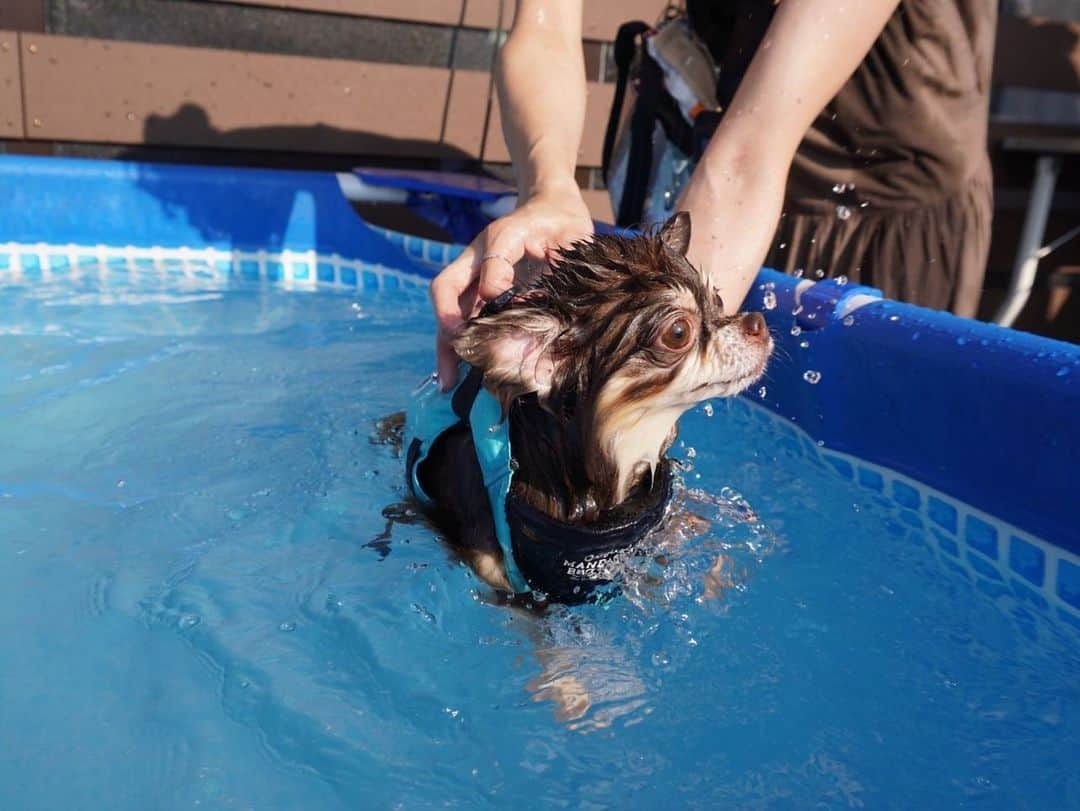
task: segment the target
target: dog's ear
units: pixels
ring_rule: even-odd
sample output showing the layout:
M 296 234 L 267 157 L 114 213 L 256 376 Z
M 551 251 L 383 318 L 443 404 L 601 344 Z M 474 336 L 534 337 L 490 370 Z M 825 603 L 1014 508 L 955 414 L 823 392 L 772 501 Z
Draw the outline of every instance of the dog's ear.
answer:
M 555 373 L 555 363 L 551 351 L 552 345 L 562 329 L 560 321 L 551 314 L 532 307 L 521 307 L 485 317 L 478 317 L 469 322 L 454 343 L 455 350 L 462 359 L 484 371 L 484 383 L 506 406 L 519 395 L 535 392 L 542 398 L 550 391 Z
M 665 246 L 679 256 L 685 257 L 689 246 L 691 230 L 690 215 L 687 211 L 679 211 L 672 216 L 662 227 L 659 233 L 659 238 Z

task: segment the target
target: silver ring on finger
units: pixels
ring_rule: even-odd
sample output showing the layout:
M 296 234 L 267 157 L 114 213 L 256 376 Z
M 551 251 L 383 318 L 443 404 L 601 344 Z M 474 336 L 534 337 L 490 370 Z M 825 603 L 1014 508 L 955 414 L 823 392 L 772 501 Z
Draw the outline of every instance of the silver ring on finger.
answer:
M 481 264 L 493 259 L 498 259 L 508 264 L 512 270 L 514 267 L 514 263 L 505 256 L 498 253 L 490 253 L 483 256 L 480 263 Z

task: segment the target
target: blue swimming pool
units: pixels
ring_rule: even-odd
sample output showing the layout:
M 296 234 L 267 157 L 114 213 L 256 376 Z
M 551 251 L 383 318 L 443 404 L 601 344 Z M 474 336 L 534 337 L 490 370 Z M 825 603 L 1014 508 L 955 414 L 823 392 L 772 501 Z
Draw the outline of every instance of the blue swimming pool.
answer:
M 620 599 L 536 616 L 500 607 L 422 524 L 388 523 L 404 496 L 401 459 L 371 438 L 374 421 L 397 408 L 430 366 L 432 324 L 422 278 L 454 249 L 357 229 L 327 249 L 310 226 L 321 210 L 322 180 L 273 178 L 287 198 L 255 224 L 237 225 L 171 182 L 152 186 L 132 171 L 110 194 L 151 193 L 169 215 L 162 221 L 127 208 L 129 239 L 104 241 L 88 215 L 67 224 L 69 240 L 0 232 L 0 794 L 4 808 L 225 808 L 486 807 L 526 801 L 540 807 L 1070 807 L 1079 804 L 1080 558 L 1067 526 L 1075 501 L 1050 514 L 1014 480 L 1036 477 L 1076 445 L 1076 429 L 1053 419 L 1071 403 L 1074 356 L 1062 345 L 1012 338 L 1032 360 L 1022 384 L 1037 392 L 1040 368 L 1062 388 L 1057 402 L 1033 402 L 1029 427 L 999 420 L 1012 392 L 976 391 L 953 403 L 996 449 L 1033 446 L 998 475 L 1015 503 L 967 495 L 989 473 L 957 428 L 953 449 L 937 447 L 950 416 L 909 428 L 907 389 L 929 399 L 931 373 L 902 367 L 890 350 L 865 360 L 882 368 L 857 374 L 843 336 L 876 334 L 934 368 L 944 322 L 910 309 L 874 303 L 837 313 L 851 294 L 822 287 L 820 300 L 767 274 L 755 294 L 783 348 L 770 378 L 747 398 L 697 409 L 682 422 L 680 506 L 711 523 L 659 564 L 648 555 L 629 564 Z M 975 327 L 949 338 L 962 359 L 970 348 L 983 381 L 998 380 L 1008 352 Z M 897 438 L 866 446 L 869 419 L 903 428 L 931 469 L 914 471 Z M 879 418 L 859 396 L 878 388 Z M 86 164 L 99 177 L 130 170 Z M 357 233 L 385 253 L 367 257 Z

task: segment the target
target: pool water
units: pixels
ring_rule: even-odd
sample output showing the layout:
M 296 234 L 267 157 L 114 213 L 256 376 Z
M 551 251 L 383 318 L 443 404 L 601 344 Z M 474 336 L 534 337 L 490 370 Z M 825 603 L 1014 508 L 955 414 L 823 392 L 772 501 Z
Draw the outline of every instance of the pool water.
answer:
M 5 809 L 513 807 L 630 808 L 686 807 L 1059 808 L 1080 806 L 1080 631 L 1003 588 L 991 592 L 939 559 L 927 530 L 884 498 L 853 484 L 791 443 L 788 428 L 747 401 L 717 403 L 686 416 L 677 453 L 684 460 L 682 508 L 711 520 L 711 529 L 667 552 L 667 566 L 639 560 L 627 574 L 626 593 L 605 604 L 553 610 L 543 617 L 495 605 L 486 589 L 418 523 L 387 523 L 383 509 L 404 499 L 401 459 L 370 437 L 375 419 L 398 409 L 432 363 L 432 322 L 423 292 L 303 293 L 202 281 L 115 284 L 86 279 L 2 289 L 0 315 L 0 802 Z

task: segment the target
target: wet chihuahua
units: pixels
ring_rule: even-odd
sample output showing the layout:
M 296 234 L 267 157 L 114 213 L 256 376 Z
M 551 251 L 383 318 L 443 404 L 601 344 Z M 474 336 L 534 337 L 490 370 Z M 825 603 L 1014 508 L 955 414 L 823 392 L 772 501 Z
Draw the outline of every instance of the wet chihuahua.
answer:
M 706 399 L 736 395 L 762 376 L 773 342 L 760 313 L 725 315 L 720 298 L 686 258 L 690 235 L 690 216 L 680 211 L 652 236 L 599 235 L 562 250 L 550 268 L 523 288 L 510 293 L 467 324 L 454 348 L 473 369 L 453 394 L 454 410 L 462 418 L 432 441 L 413 475 L 428 499 L 431 515 L 447 538 L 485 581 L 501 591 L 537 590 L 569 602 L 581 592 L 576 583 L 607 582 L 641 532 L 655 527 L 671 492 L 666 453 L 674 440 L 680 414 Z M 485 466 L 484 433 L 469 416 L 470 404 L 482 386 L 497 404 L 494 430 L 505 430 L 513 456 L 508 465 L 505 517 L 499 515 L 502 495 L 492 495 L 492 474 Z

